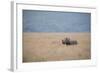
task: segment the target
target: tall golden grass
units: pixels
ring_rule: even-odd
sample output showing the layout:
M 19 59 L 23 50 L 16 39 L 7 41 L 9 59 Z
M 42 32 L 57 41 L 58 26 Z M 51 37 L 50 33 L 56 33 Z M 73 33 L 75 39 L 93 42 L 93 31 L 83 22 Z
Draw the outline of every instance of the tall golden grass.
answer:
M 33 62 L 48 61 L 56 61 L 71 60 L 79 60 L 90 59 L 91 57 L 91 49 L 90 45 L 91 47 L 90 33 L 34 33 L 24 32 L 23 35 L 23 62 Z M 78 44 L 76 45 L 63 45 L 62 42 L 63 39 L 67 37 L 70 38 L 72 40 L 77 40 Z

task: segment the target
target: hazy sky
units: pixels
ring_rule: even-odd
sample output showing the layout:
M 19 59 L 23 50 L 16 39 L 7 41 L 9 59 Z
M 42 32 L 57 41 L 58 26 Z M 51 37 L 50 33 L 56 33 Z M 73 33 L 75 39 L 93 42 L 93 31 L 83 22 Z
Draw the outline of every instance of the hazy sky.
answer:
M 26 32 L 90 32 L 91 19 L 91 15 L 90 13 L 86 13 L 72 12 L 61 12 L 51 11 L 47 11 L 31 10 L 23 10 L 23 31 Z

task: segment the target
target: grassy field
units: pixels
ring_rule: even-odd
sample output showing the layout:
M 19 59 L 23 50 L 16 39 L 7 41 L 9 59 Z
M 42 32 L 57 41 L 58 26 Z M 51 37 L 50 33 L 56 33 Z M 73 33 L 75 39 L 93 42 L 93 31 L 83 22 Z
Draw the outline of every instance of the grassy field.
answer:
M 91 52 L 90 33 L 36 33 L 24 32 L 23 35 L 23 62 L 34 62 L 49 61 L 56 61 L 71 60 L 79 60 L 90 59 L 91 57 Z M 77 40 L 78 44 L 76 45 L 67 45 L 67 46 L 62 44 L 62 40 L 67 37 L 68 37 L 72 40 Z

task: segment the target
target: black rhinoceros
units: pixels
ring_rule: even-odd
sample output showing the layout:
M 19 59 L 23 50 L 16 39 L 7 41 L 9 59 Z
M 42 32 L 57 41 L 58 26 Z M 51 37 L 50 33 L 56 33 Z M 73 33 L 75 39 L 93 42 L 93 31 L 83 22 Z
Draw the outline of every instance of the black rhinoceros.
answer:
M 78 44 L 76 40 L 70 40 L 70 38 L 64 38 L 66 39 L 62 40 L 62 44 L 69 45 L 77 45 Z

